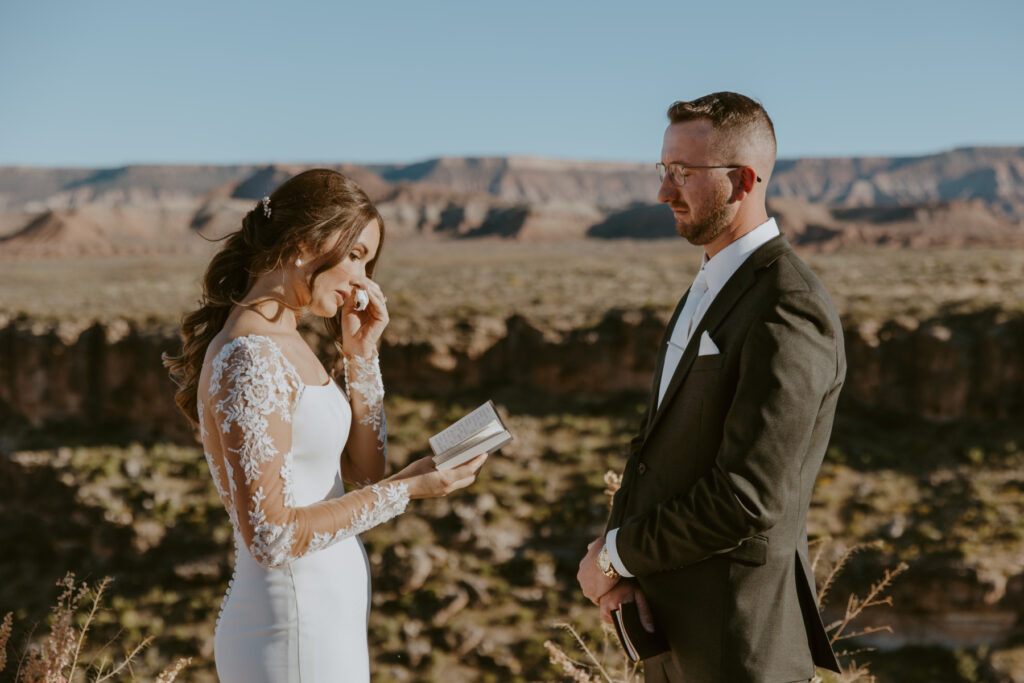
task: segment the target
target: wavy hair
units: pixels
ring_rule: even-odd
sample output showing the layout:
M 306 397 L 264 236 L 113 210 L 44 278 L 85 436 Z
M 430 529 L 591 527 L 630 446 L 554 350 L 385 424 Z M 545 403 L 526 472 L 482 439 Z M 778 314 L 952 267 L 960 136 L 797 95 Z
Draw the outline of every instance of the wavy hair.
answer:
M 319 255 L 307 284 L 312 292 L 314 280 L 323 272 L 338 264 L 354 246 L 366 224 L 375 219 L 380 227 L 380 245 L 365 271 L 372 275 L 384 241 L 384 222 L 365 192 L 353 181 L 340 173 L 326 169 L 312 169 L 296 175 L 279 186 L 270 196 L 270 217 L 266 216 L 263 203 L 259 202 L 244 217 L 239 230 L 227 236 L 224 244 L 211 260 L 202 279 L 202 293 L 198 308 L 184 316 L 181 327 L 182 349 L 179 355 L 164 354 L 163 362 L 176 386 L 175 402 L 193 425 L 198 426 L 197 395 L 199 379 L 208 345 L 223 327 L 232 308 L 241 301 L 260 277 L 276 270 L 297 257 L 303 248 Z M 341 348 L 341 309 L 335 316 L 325 320 L 328 333 Z M 333 247 L 326 247 L 340 233 L 341 237 Z

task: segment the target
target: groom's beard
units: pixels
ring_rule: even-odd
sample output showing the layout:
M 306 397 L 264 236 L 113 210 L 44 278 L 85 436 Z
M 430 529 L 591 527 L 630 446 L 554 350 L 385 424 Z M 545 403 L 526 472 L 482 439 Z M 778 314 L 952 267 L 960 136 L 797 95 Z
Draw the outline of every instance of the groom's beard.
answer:
M 676 219 L 676 232 L 694 245 L 701 246 L 709 244 L 724 232 L 731 224 L 733 216 L 729 201 L 730 192 L 724 188 L 713 199 L 705 203 L 700 207 L 688 205 L 690 221 Z

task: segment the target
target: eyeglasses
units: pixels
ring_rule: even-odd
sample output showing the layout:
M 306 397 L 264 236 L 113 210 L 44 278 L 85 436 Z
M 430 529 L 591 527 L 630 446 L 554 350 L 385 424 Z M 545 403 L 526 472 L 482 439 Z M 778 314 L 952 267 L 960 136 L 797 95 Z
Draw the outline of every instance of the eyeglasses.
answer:
M 685 172 L 688 170 L 701 169 L 717 169 L 721 168 L 730 169 L 743 168 L 745 165 L 685 165 L 675 162 L 665 164 L 660 162 L 655 164 L 659 175 L 659 180 L 663 182 L 667 174 L 673 184 L 682 187 L 685 183 Z M 756 182 L 762 182 L 761 176 L 756 176 Z

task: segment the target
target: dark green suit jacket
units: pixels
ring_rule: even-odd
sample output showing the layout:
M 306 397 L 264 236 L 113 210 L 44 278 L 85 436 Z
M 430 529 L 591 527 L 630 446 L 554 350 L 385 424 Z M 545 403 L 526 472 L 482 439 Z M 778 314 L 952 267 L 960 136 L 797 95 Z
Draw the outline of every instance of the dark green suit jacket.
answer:
M 608 529 L 619 528 L 615 545 L 625 567 L 635 574 L 652 607 L 657 624 L 665 632 L 686 682 L 796 681 L 812 678 L 814 665 L 839 670 L 817 610 L 813 575 L 808 561 L 806 519 L 813 486 L 825 452 L 846 367 L 840 320 L 825 287 L 794 253 L 785 238 L 780 235 L 755 250 L 726 283 L 698 324 L 659 406 L 655 408 L 667 341 L 686 299 L 679 302 L 660 350 L 650 405 L 638 435 L 632 442 L 621 488 L 615 495 Z M 698 357 L 699 338 L 707 330 L 721 354 Z

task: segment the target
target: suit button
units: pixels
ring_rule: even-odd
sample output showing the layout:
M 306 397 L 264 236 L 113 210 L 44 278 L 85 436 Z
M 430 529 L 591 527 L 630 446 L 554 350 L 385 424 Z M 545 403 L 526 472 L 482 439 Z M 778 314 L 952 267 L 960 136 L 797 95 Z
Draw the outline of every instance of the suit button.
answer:
M 647 469 L 647 467 L 645 463 L 641 462 L 638 466 L 638 473 L 642 475 L 646 473 Z

